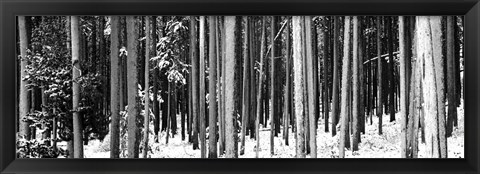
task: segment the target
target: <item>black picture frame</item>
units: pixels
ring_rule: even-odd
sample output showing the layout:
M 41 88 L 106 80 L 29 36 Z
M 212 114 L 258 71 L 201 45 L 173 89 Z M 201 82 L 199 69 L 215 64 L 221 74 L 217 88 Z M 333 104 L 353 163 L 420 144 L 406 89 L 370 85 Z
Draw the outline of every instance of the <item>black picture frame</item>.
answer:
M 479 43 L 480 39 L 480 5 L 479 0 L 14 0 L 0 0 L 0 101 L 0 173 L 134 173 L 473 173 L 479 173 L 480 162 L 479 121 L 478 85 L 480 74 L 478 73 L 480 53 Z M 15 100 L 16 52 L 15 36 L 16 30 L 16 15 L 465 15 L 465 94 L 465 159 L 459 159 L 15 159 L 15 126 L 16 104 Z

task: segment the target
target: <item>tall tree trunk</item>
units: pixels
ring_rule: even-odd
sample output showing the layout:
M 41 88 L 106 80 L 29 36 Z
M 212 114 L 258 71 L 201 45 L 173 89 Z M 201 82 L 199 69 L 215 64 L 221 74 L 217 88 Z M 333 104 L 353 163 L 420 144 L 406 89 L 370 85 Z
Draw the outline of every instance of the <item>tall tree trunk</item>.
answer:
M 307 67 L 308 61 L 307 56 L 311 56 L 311 54 L 312 54 L 310 49 L 307 49 L 307 43 L 311 42 L 311 36 L 307 37 L 307 27 L 305 22 L 303 22 L 302 26 L 303 24 L 302 37 L 306 43 L 302 45 L 303 52 L 303 56 L 304 55 L 302 60 L 303 66 L 303 70 L 302 72 L 304 77 L 303 84 L 304 88 L 303 89 L 303 93 L 305 102 L 304 107 L 304 117 L 305 137 L 305 150 L 306 154 L 310 153 L 310 143 L 309 136 L 310 138 L 309 119 L 309 105 L 308 103 L 310 98 L 314 96 L 309 96 L 308 91 L 308 83 L 312 83 L 312 81 L 309 81 L 309 79 L 307 71 Z M 305 21 L 306 16 L 301 20 Z
M 199 114 L 200 127 L 199 125 L 200 131 L 201 158 L 206 158 L 206 126 L 205 105 L 205 48 L 206 50 L 205 43 L 205 16 L 200 16 L 199 41 L 199 51 L 200 55 L 199 68 Z
M 255 29 L 256 25 L 255 21 L 255 17 L 251 17 L 251 20 L 249 20 L 250 25 L 249 26 L 249 31 L 250 29 L 249 35 L 250 39 L 249 40 L 249 44 L 250 64 L 249 68 L 250 72 L 250 78 L 249 76 L 250 84 L 250 107 L 249 122 L 248 126 L 250 130 L 250 137 L 251 139 L 255 138 L 256 131 L 255 130 L 255 117 L 254 117 L 256 113 L 256 99 L 255 101 L 256 91 L 255 87 L 256 83 L 256 71 L 255 67 L 257 54 L 256 50 L 257 50 L 255 42 Z
M 131 16 L 126 16 L 127 29 L 127 33 L 130 33 L 127 37 L 127 49 L 128 53 L 127 58 L 127 74 L 129 79 L 127 83 L 128 95 L 128 126 L 128 158 L 138 158 L 138 146 L 137 148 L 138 140 L 137 134 L 138 136 L 137 118 L 139 114 L 139 109 L 137 103 L 138 83 L 137 62 L 138 30 L 137 17 Z
M 423 59 L 417 58 L 414 63 L 413 66 L 412 78 L 410 78 L 410 98 L 413 100 L 409 102 L 410 111 L 409 112 L 408 126 L 407 153 L 408 153 L 407 158 L 417 158 L 418 154 L 418 134 L 420 119 L 421 114 L 423 113 L 422 104 L 423 104 L 421 100 L 422 96 L 422 87 L 421 81 L 423 70 Z M 412 51 L 414 58 L 416 53 L 415 49 L 416 45 L 412 44 Z M 410 24 L 412 24 L 414 20 L 414 17 L 410 17 Z M 413 25 L 410 26 L 413 27 Z M 412 34 L 414 33 L 409 33 Z
M 275 39 L 276 29 L 275 31 L 276 25 L 276 17 L 272 15 L 271 20 L 271 25 L 270 29 L 271 29 L 270 35 L 271 51 L 270 68 L 271 66 L 270 73 L 270 104 L 271 108 L 270 115 L 270 134 L 271 132 L 270 139 L 270 152 L 273 156 L 274 152 L 274 145 L 275 125 L 275 120 L 276 106 L 275 86 L 275 68 L 275 53 L 276 53 L 275 49 L 276 45 L 275 43 Z
M 447 27 L 446 36 L 447 44 L 446 42 L 447 52 L 447 57 L 446 55 L 447 63 L 447 75 L 446 77 L 448 86 L 447 87 L 448 93 L 447 91 L 448 97 L 448 114 L 446 134 L 448 138 L 451 136 L 453 131 L 454 121 L 457 117 L 457 100 L 456 79 L 455 70 L 456 68 L 455 63 L 455 59 L 454 52 L 455 54 L 454 31 L 454 16 L 447 16 Z
M 127 97 L 125 92 L 126 90 L 125 80 L 126 70 L 125 65 L 126 67 L 126 56 L 124 55 L 120 55 L 119 57 L 119 101 L 120 111 L 125 111 L 125 102 L 126 97 Z M 120 41 L 119 46 L 120 48 L 125 47 L 126 43 L 126 28 L 125 18 L 123 17 L 119 17 L 119 25 L 119 39 Z
M 144 91 L 145 97 L 144 95 L 145 106 L 144 104 L 145 109 L 144 114 L 145 112 L 144 121 L 144 128 L 143 147 L 144 145 L 143 153 L 143 157 L 147 159 L 148 147 L 149 128 L 150 118 L 150 111 L 149 104 L 150 106 L 149 79 L 149 73 L 150 69 L 149 64 L 149 60 L 152 55 L 151 54 L 151 50 L 150 48 L 152 44 L 151 42 L 150 25 L 150 16 L 146 16 L 145 19 L 145 35 L 146 39 L 145 46 L 145 76 L 144 74 L 145 80 Z
M 198 77 L 199 71 L 198 73 L 199 64 L 198 66 L 199 61 L 197 53 L 197 40 L 196 21 L 195 16 L 190 16 L 190 55 L 192 62 L 191 61 L 192 67 L 191 79 L 192 85 L 192 105 L 193 113 L 192 111 L 193 121 L 193 127 L 192 125 L 193 133 L 193 148 L 194 150 L 199 148 L 198 139 L 198 126 L 199 102 L 198 98 L 199 96 L 199 90 L 198 83 L 195 83 L 199 81 Z
M 290 54 L 290 23 L 290 19 L 287 19 L 286 37 L 286 49 L 285 47 L 286 53 L 286 57 L 285 55 L 286 61 L 285 67 L 286 71 L 286 77 L 285 94 L 284 98 L 285 102 L 284 110 L 284 131 L 285 145 L 289 146 L 289 129 L 291 113 L 290 112 L 291 103 L 290 92 L 291 94 L 290 87 L 291 85 L 290 80 L 291 82 L 290 73 L 291 75 L 290 68 L 291 61 Z
M 262 34 L 261 38 L 260 57 L 260 62 L 259 69 L 260 67 L 259 75 L 258 94 L 257 98 L 257 102 L 256 125 L 256 158 L 260 157 L 259 156 L 260 146 L 260 131 L 259 133 L 260 121 L 261 117 L 259 116 L 262 114 L 261 105 L 263 104 L 262 101 L 263 87 L 263 83 L 266 72 L 264 72 L 264 63 L 267 61 L 264 61 L 265 57 L 265 52 L 266 28 L 266 18 L 264 15 L 262 18 L 262 26 L 261 24 L 262 30 L 261 28 Z
M 423 86 L 424 88 L 423 93 L 425 108 L 425 127 L 426 153 L 428 157 L 437 158 L 446 158 L 447 156 L 446 138 L 445 129 L 445 107 L 443 101 L 444 96 L 443 77 L 443 69 L 441 31 L 441 16 L 430 17 L 426 16 L 417 16 L 417 36 L 418 40 L 417 47 L 417 53 L 420 57 L 419 58 L 424 59 L 424 64 L 425 66 L 423 78 Z
M 350 38 L 350 16 L 345 16 L 344 39 L 343 56 L 342 79 L 342 83 L 341 88 L 342 86 L 340 117 L 341 121 L 339 151 L 340 158 L 344 158 L 345 156 L 345 138 L 346 136 L 350 136 L 347 129 L 348 129 L 348 102 L 349 85 L 348 81 L 350 73 L 350 44 L 349 46 Z
M 360 91 L 360 87 L 359 78 L 361 75 L 359 71 L 359 63 L 358 59 L 360 59 L 358 55 L 358 51 L 359 51 L 358 47 L 359 41 L 358 37 L 359 33 L 358 28 L 358 18 L 357 16 L 353 16 L 353 39 L 352 43 L 353 47 L 353 58 L 352 63 L 353 61 L 352 68 L 353 72 L 352 73 L 353 80 L 352 81 L 352 88 L 353 92 L 352 99 L 352 117 L 353 115 L 352 124 L 353 135 L 352 138 L 352 151 L 357 151 L 358 149 L 358 143 L 359 139 L 358 138 L 360 134 L 359 126 L 360 122 L 360 110 L 363 108 L 359 108 L 359 103 L 361 99 L 359 95 Z
M 71 18 L 69 15 L 66 20 L 66 24 L 67 38 L 66 46 L 67 46 L 68 53 L 71 54 L 71 34 Z M 73 138 L 71 138 L 71 139 L 67 141 L 67 158 L 74 158 L 73 142 Z M 29 133 L 30 133 L 28 130 L 26 131 Z M 30 135 L 27 137 L 30 138 Z M 27 102 L 28 104 L 30 103 L 28 102 Z M 27 107 L 30 108 L 30 106 Z M 27 98 L 28 100 L 28 95 Z M 73 120 L 72 123 L 73 125 Z
M 160 130 L 160 115 L 159 100 L 158 95 L 160 94 L 159 91 L 159 76 L 160 76 L 158 68 L 154 68 L 153 71 L 153 113 L 155 118 L 154 121 L 154 139 L 157 144 L 159 139 L 158 134 Z M 155 46 L 157 42 L 157 16 L 153 16 L 152 19 L 152 34 L 151 39 L 152 37 L 152 42 L 153 42 Z M 156 45 L 152 51 L 152 55 L 156 56 L 157 54 Z
M 365 80 L 364 63 L 363 65 L 364 57 L 364 51 L 366 50 L 365 37 L 363 31 L 363 20 L 361 20 L 365 17 L 359 17 L 358 22 L 359 20 L 358 27 L 359 32 L 358 51 L 358 59 L 355 61 L 358 61 L 359 87 L 359 118 L 360 118 L 358 122 L 360 131 L 361 132 L 357 134 L 358 138 L 358 142 L 361 142 L 361 133 L 365 133 L 365 105 L 367 98 L 365 94 L 366 90 L 365 89 Z
M 226 45 L 225 38 L 226 34 L 225 33 L 224 20 L 221 21 L 223 22 L 219 22 L 220 26 L 219 27 L 219 31 L 221 28 L 221 43 L 219 43 L 219 47 L 220 45 L 222 49 L 221 55 L 222 55 L 221 69 L 222 73 L 221 80 L 222 85 L 221 86 L 221 96 L 222 100 L 221 105 L 222 111 L 219 116 L 220 116 L 220 124 L 219 128 L 220 128 L 219 132 L 220 132 L 219 144 L 219 148 L 220 154 L 224 154 L 225 152 L 225 140 L 226 136 L 225 129 L 225 122 L 226 118 L 225 117 L 225 107 L 226 109 L 225 102 L 225 82 L 226 72 L 225 68 L 226 64 L 225 65 L 226 59 Z
M 408 91 L 407 82 L 407 68 L 406 64 L 407 64 L 406 52 L 409 51 L 406 46 L 405 31 L 405 20 L 403 16 L 399 16 L 399 21 L 398 25 L 399 29 L 399 47 L 400 55 L 399 53 L 400 71 L 400 125 L 401 134 L 400 132 L 401 139 L 400 144 L 401 142 L 401 157 L 406 159 L 407 155 L 407 121 L 408 123 L 407 112 Z
M 376 112 L 377 110 L 377 115 L 379 118 L 379 123 L 378 128 L 380 136 L 382 133 L 382 126 L 383 108 L 382 89 L 382 66 L 381 47 L 381 42 L 380 35 L 381 30 L 380 26 L 381 18 L 380 16 L 377 16 L 377 52 L 378 58 L 377 69 L 378 67 L 377 74 L 377 79 L 378 77 L 377 86 L 377 105 Z
M 216 63 L 217 63 L 216 67 L 217 75 L 216 73 L 217 80 L 216 78 L 217 100 L 217 121 L 218 127 L 217 131 L 219 135 L 217 136 L 218 140 L 217 142 L 219 143 L 218 146 L 221 146 L 222 132 L 223 125 L 222 124 L 223 117 L 222 116 L 223 110 L 222 112 L 223 107 L 222 103 L 223 103 L 222 91 L 221 88 L 222 84 L 221 80 L 222 72 L 222 55 L 220 39 L 221 38 L 220 31 L 219 27 L 220 27 L 219 23 L 221 19 L 222 18 L 218 16 L 214 18 L 215 22 L 215 33 L 216 57 Z M 220 151 L 220 156 L 222 153 L 222 151 Z
M 323 48 L 320 49 L 323 50 L 323 74 L 324 76 L 323 81 L 324 91 L 323 104 L 324 108 L 322 108 L 324 112 L 324 118 L 325 124 L 324 122 L 325 128 L 325 132 L 329 132 L 329 114 L 330 108 L 329 110 L 330 98 L 330 92 L 329 81 L 330 83 L 329 74 L 329 66 L 330 68 L 329 59 L 330 55 L 329 51 L 331 46 L 330 44 L 330 40 L 331 38 L 329 32 L 325 32 L 325 30 L 321 28 L 320 31 L 320 35 L 323 35 Z M 323 23 L 330 28 L 328 29 L 331 29 L 330 24 L 332 22 L 326 21 Z
M 18 137 L 22 137 L 28 139 L 30 138 L 30 132 L 29 125 L 27 119 L 27 115 L 30 109 L 29 102 L 28 98 L 27 81 L 23 80 L 20 80 L 19 99 L 19 121 L 18 119 L 19 127 L 19 133 Z M 27 51 L 28 47 L 27 34 L 27 24 L 25 16 L 19 16 L 18 19 L 19 30 L 20 50 L 21 57 L 20 64 L 20 77 L 22 78 L 26 76 L 27 60 Z
M 242 119 L 241 136 L 240 155 L 243 155 L 245 150 L 245 137 L 248 121 L 250 109 L 250 95 L 249 91 L 250 83 L 249 77 L 250 79 L 250 71 L 249 69 L 250 65 L 249 48 L 249 23 L 248 16 L 242 16 L 243 21 L 244 25 L 243 48 L 243 82 L 242 103 L 242 116 L 241 114 Z
M 110 49 L 111 69 L 110 78 L 111 84 L 110 82 L 111 88 L 110 93 L 111 109 L 111 115 L 110 138 L 110 158 L 119 158 L 120 150 L 119 151 L 120 137 L 120 113 L 119 115 L 120 109 L 119 100 L 121 100 L 119 97 L 119 78 L 120 72 L 119 65 L 120 67 L 119 48 L 119 32 L 120 28 L 119 21 L 119 16 L 111 16 L 111 33 L 110 40 L 111 38 L 110 44 L 111 42 Z
M 335 16 L 334 19 L 334 35 L 333 42 L 334 40 L 333 49 L 333 82 L 332 86 L 333 86 L 332 92 L 333 90 L 332 99 L 332 136 L 336 136 L 336 126 L 338 122 L 339 104 L 339 100 L 338 102 L 339 96 L 339 88 L 339 80 L 338 67 L 340 66 L 338 62 L 339 60 L 339 56 L 338 52 L 339 48 L 339 39 L 340 25 L 339 20 L 341 19 L 337 16 Z
M 72 78 L 73 84 L 72 88 L 73 92 L 72 91 L 73 111 L 73 120 L 74 142 L 74 158 L 83 158 L 83 146 L 82 142 L 83 138 L 82 139 L 83 131 L 82 120 L 81 116 L 79 112 L 80 92 L 80 86 L 78 82 L 81 75 L 81 72 L 79 58 L 80 51 L 79 46 L 80 42 L 80 33 L 79 16 L 71 16 L 71 26 L 72 48 L 72 61 L 73 67 L 72 72 L 73 76 Z
M 392 17 L 390 16 L 391 17 L 387 17 L 388 35 L 389 40 L 388 41 L 389 58 L 389 62 L 390 80 L 389 78 L 390 86 L 389 90 L 390 94 L 389 104 L 390 110 L 389 108 L 390 114 L 390 122 L 394 121 L 395 119 L 395 106 L 394 104 L 396 100 L 395 93 L 396 85 L 395 83 L 396 79 L 394 75 L 395 64 L 393 60 L 393 44 L 394 40 L 393 36 Z
M 236 40 L 234 35 L 236 26 L 236 16 L 225 16 L 225 34 L 226 32 L 225 41 L 225 50 L 226 54 L 225 59 L 225 81 L 225 114 L 226 118 L 225 122 L 226 130 L 226 158 L 237 158 L 238 156 L 235 146 L 237 146 L 236 134 L 235 123 L 235 116 L 236 118 L 235 109 L 235 82 L 234 78 L 235 74 L 235 69 L 237 56 L 235 54 L 235 46 Z
M 99 70 L 102 77 L 108 77 L 108 71 L 107 73 L 108 68 L 107 64 L 108 64 L 105 51 L 106 47 L 104 37 L 104 33 L 105 23 L 104 16 L 100 16 L 99 19 L 98 40 L 99 53 L 98 57 L 100 60 L 98 63 L 98 67 L 94 66 L 93 65 L 95 72 Z M 104 95 L 102 103 L 103 107 L 103 112 L 101 112 L 105 115 L 109 114 L 108 108 L 109 109 L 108 95 Z M 102 85 L 103 91 L 104 91 L 108 94 L 110 93 L 109 88 L 110 90 L 109 85 L 108 78 L 104 78 L 102 81 Z M 96 38 L 92 36 L 93 42 L 94 43 L 96 43 Z M 94 48 L 93 52 L 94 54 L 94 58 L 96 55 L 96 51 Z M 97 32 L 93 32 L 94 35 Z
M 210 35 L 209 40 L 209 158 L 217 158 L 217 131 L 216 127 L 217 123 L 217 93 L 216 95 L 217 89 L 216 85 L 217 77 L 217 55 L 216 34 L 217 22 L 215 16 L 209 16 L 209 31 Z
M 304 111 L 303 80 L 303 60 L 304 54 L 303 50 L 305 41 L 301 34 L 304 32 L 305 26 L 304 27 L 305 21 L 303 16 L 292 16 L 293 40 L 293 70 L 294 76 L 293 80 L 294 86 L 294 99 L 296 123 L 296 135 L 297 133 L 296 142 L 296 158 L 305 158 L 305 142 L 304 138 L 305 134 L 304 119 Z
M 180 103 L 179 103 L 181 118 L 181 140 L 184 141 L 185 139 L 185 125 L 188 119 L 187 110 L 187 98 L 186 100 L 187 94 L 186 96 L 187 90 L 186 85 L 180 85 L 179 90 L 179 97 Z M 181 58 L 181 61 L 186 62 L 187 58 L 187 56 L 186 51 L 182 50 L 180 54 Z M 182 72 L 184 78 L 188 77 L 186 72 Z
M 172 120 L 172 115 L 176 115 L 175 114 L 173 110 L 174 107 L 170 105 L 174 105 L 173 98 L 174 88 L 172 84 L 175 82 L 167 80 L 167 86 L 168 84 L 167 91 L 168 91 L 167 93 L 168 97 L 167 98 L 168 104 L 166 108 L 167 108 L 166 123 L 166 143 L 164 144 L 168 145 L 170 134 L 170 132 L 174 133 L 173 132 L 171 128 L 172 127 L 171 122 L 172 124 L 171 118 Z
M 310 151 L 310 155 L 313 159 L 317 157 L 316 151 L 316 117 L 317 115 L 315 107 L 316 107 L 315 99 L 317 96 L 315 86 L 316 86 L 315 81 L 315 75 L 314 71 L 316 71 L 314 64 L 315 64 L 313 53 L 313 46 L 311 37 L 312 35 L 312 27 L 311 20 L 312 20 L 311 16 L 304 16 L 305 24 L 305 33 L 306 61 L 306 65 L 307 79 L 304 80 L 309 82 L 307 83 L 308 95 L 308 116 L 309 126 L 308 128 L 310 133 L 309 137 Z

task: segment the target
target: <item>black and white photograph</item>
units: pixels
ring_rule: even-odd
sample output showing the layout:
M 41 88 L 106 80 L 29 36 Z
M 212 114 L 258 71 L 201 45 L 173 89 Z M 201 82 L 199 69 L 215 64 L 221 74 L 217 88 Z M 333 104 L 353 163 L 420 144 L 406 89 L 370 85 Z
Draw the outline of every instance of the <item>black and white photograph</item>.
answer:
M 464 100 L 465 96 L 464 65 L 464 16 L 256 16 L 16 16 L 16 66 L 15 84 L 16 88 L 16 119 L 16 158 L 24 158 L 266 158 L 465 158 Z

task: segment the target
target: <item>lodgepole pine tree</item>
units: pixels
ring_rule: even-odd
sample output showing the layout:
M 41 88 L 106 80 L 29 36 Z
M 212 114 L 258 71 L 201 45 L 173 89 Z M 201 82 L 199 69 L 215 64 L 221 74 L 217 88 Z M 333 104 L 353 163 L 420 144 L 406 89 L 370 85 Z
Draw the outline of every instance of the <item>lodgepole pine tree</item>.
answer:
M 360 112 L 359 103 L 361 99 L 360 98 L 360 87 L 359 78 L 361 75 L 359 72 L 359 63 L 358 58 L 359 60 L 358 52 L 359 50 L 358 45 L 359 41 L 358 37 L 359 33 L 358 28 L 358 17 L 354 15 L 352 20 L 353 26 L 353 39 L 352 43 L 353 49 L 352 71 L 353 69 L 352 75 L 353 79 L 352 80 L 352 88 L 353 92 L 352 99 L 352 130 L 353 134 L 352 139 L 352 151 L 357 151 L 358 149 L 358 144 L 359 140 L 358 138 L 360 133 L 359 128 Z
M 305 139 L 304 115 L 304 111 L 303 80 L 303 58 L 304 54 L 303 50 L 305 41 L 301 34 L 304 32 L 305 26 L 304 27 L 305 21 L 303 16 L 292 16 L 293 41 L 293 72 L 294 76 L 293 80 L 294 88 L 294 102 L 296 122 L 296 155 L 297 158 L 305 158 Z
M 245 137 L 248 121 L 250 109 L 250 93 L 249 95 L 250 87 L 249 81 L 250 71 L 249 69 L 250 65 L 250 57 L 248 53 L 249 51 L 249 23 L 248 16 L 242 16 L 243 22 L 245 26 L 244 28 L 243 45 L 243 82 L 242 103 L 242 107 L 241 136 L 240 155 L 243 155 L 245 151 Z
M 259 68 L 260 66 L 259 75 L 258 92 L 257 101 L 257 105 L 256 110 L 257 108 L 256 117 L 256 133 L 257 131 L 256 138 L 256 158 L 260 157 L 259 156 L 260 146 L 260 135 L 259 137 L 260 131 L 259 133 L 260 122 L 262 111 L 261 109 L 262 101 L 263 87 L 263 83 L 266 72 L 264 72 L 264 66 L 263 66 L 265 62 L 265 54 L 266 26 L 266 18 L 264 15 L 262 18 L 261 32 L 260 59 L 260 63 Z
M 217 63 L 216 68 L 217 72 L 216 77 L 217 77 L 216 82 L 217 88 L 216 86 L 217 94 L 217 110 L 218 108 L 217 115 L 218 129 L 216 130 L 218 133 L 218 146 L 220 155 L 222 154 L 224 147 L 220 148 L 220 146 L 223 146 L 222 142 L 223 138 L 223 129 L 224 123 L 223 125 L 224 120 L 223 111 L 223 98 L 221 86 L 223 85 L 221 80 L 222 72 L 222 60 L 223 56 L 221 46 L 221 36 L 219 26 L 220 28 L 219 21 L 220 23 L 222 17 L 218 16 L 216 17 L 215 18 L 215 33 L 216 57 L 217 55 L 216 62 Z
M 417 21 L 416 26 L 417 32 L 416 38 L 418 39 L 417 46 L 417 54 L 419 58 L 424 60 L 424 72 L 425 74 L 422 82 L 424 90 L 423 91 L 425 118 L 425 128 L 426 152 L 428 157 L 437 158 L 447 158 L 447 153 L 445 127 L 445 107 L 443 101 L 444 95 L 443 72 L 442 43 L 441 20 L 442 16 L 416 16 Z
M 275 126 L 275 115 L 277 107 L 276 101 L 277 101 L 275 93 L 275 82 L 276 78 L 275 71 L 275 56 L 276 50 L 275 52 L 276 43 L 275 45 L 276 23 L 276 18 L 275 16 L 271 16 L 271 25 L 270 29 L 271 29 L 270 35 L 271 53 L 270 66 L 271 64 L 270 75 L 270 104 L 271 108 L 270 117 L 270 151 L 271 155 L 274 155 L 274 146 Z
M 27 115 L 30 109 L 28 98 L 27 81 L 25 80 L 20 80 L 19 93 L 19 121 L 18 119 L 19 127 L 19 132 L 18 137 L 22 137 L 28 139 L 30 138 L 30 131 L 29 125 L 27 121 Z M 18 16 L 18 22 L 20 45 L 20 77 L 22 78 L 26 76 L 27 60 L 27 51 L 28 47 L 27 34 L 27 24 L 25 16 Z
M 399 32 L 399 47 L 400 53 L 399 57 L 400 67 L 400 111 L 400 119 L 401 125 L 400 123 L 401 149 L 401 157 L 406 159 L 407 155 L 407 133 L 406 135 L 407 127 L 407 102 L 408 98 L 407 89 L 407 71 L 406 52 L 409 51 L 406 46 L 405 31 L 405 22 L 404 16 L 399 16 L 399 21 L 398 25 L 399 29 L 398 34 Z
M 332 103 L 332 136 L 336 136 L 336 126 L 338 122 L 339 104 L 339 88 L 339 72 L 338 67 L 340 66 L 338 62 L 339 60 L 339 56 L 338 52 L 339 48 L 339 39 L 340 25 L 339 20 L 341 19 L 337 16 L 335 16 L 334 19 L 334 35 L 333 42 L 334 40 L 333 49 L 333 76 Z
M 222 112 L 221 116 L 224 118 L 221 121 L 221 129 L 220 131 L 222 132 L 220 142 L 220 144 L 224 147 L 219 149 L 221 153 L 225 153 L 226 127 L 226 121 L 225 123 L 226 117 L 225 119 L 226 114 L 225 110 L 226 106 L 225 98 L 226 88 L 226 63 L 226 41 L 225 24 L 225 20 L 223 17 L 223 21 L 219 24 L 223 24 L 218 28 L 222 29 L 221 38 L 222 36 L 222 41 L 221 45 L 222 51 L 222 56 L 224 60 L 223 62 L 222 60 L 222 75 L 221 79 L 222 83 Z
M 144 92 L 145 93 L 144 100 L 145 101 L 144 110 L 145 113 L 144 120 L 143 148 L 144 147 L 142 154 L 144 158 L 147 158 L 148 146 L 149 129 L 150 117 L 150 111 L 149 104 L 150 106 L 149 79 L 149 70 L 150 72 L 149 64 L 149 60 L 151 56 L 152 56 L 150 50 L 152 45 L 151 40 L 150 27 L 151 29 L 150 22 L 150 16 L 146 16 L 145 19 L 145 35 L 146 39 L 145 50 L 145 76 L 144 74 L 145 79 Z
M 341 87 L 342 87 L 340 115 L 341 124 L 339 150 L 339 154 L 340 158 L 345 158 L 345 137 L 350 136 L 347 129 L 348 129 L 348 106 L 349 100 L 348 102 L 349 85 L 348 81 L 350 73 L 350 48 L 349 44 L 350 40 L 350 16 L 345 16 L 344 39 L 343 56 L 342 79 L 342 83 Z
M 81 35 L 79 20 L 79 16 L 71 16 L 71 22 L 72 54 L 72 62 L 73 66 L 72 71 L 73 76 L 72 79 L 73 84 L 72 89 L 73 90 L 72 95 L 73 109 L 72 107 L 73 113 L 73 124 L 74 140 L 73 138 L 74 144 L 74 158 L 83 158 L 83 141 L 82 134 L 83 136 L 82 118 L 79 112 L 80 90 L 79 79 L 81 75 L 80 72 L 81 70 L 79 56 L 80 58 L 80 33 Z
M 128 53 L 127 58 L 127 73 L 128 79 L 127 83 L 128 97 L 128 116 L 127 120 L 128 124 L 127 126 L 128 130 L 128 142 L 127 146 L 128 150 L 128 158 L 138 158 L 138 129 L 136 121 L 139 114 L 139 109 L 137 104 L 138 92 L 137 61 L 138 57 L 137 56 L 138 34 L 138 30 L 137 17 L 131 16 L 127 16 L 126 19 L 127 33 L 129 33 L 127 37 L 127 49 Z
M 308 115 L 309 127 L 308 127 L 310 134 L 309 134 L 310 154 L 311 158 L 317 158 L 316 139 L 316 117 L 317 115 L 315 107 L 316 104 L 315 101 L 316 92 L 315 86 L 316 86 L 314 78 L 316 78 L 314 72 L 315 71 L 314 66 L 315 62 L 313 56 L 313 45 L 311 41 L 312 29 L 312 23 L 311 25 L 312 20 L 311 16 L 304 16 L 305 24 L 305 36 L 306 58 L 306 69 L 308 81 L 307 85 L 308 93 Z
M 226 60 L 225 43 L 225 38 L 226 34 L 225 33 L 225 29 L 223 19 L 221 22 L 219 21 L 219 25 L 217 32 L 221 30 L 221 34 L 218 39 L 222 41 L 217 45 L 221 47 L 221 54 L 220 52 L 217 54 L 221 55 L 222 59 L 221 64 L 221 78 L 219 79 L 221 82 L 221 96 L 222 102 L 220 103 L 221 113 L 219 113 L 220 121 L 219 132 L 219 150 L 220 154 L 224 154 L 225 152 L 225 100 L 225 72 L 226 72 L 225 68 L 226 64 L 225 65 Z M 219 20 L 222 19 L 219 16 Z
M 382 66 L 381 47 L 381 42 L 380 37 L 381 33 L 380 23 L 381 17 L 379 16 L 377 16 L 377 53 L 378 57 L 377 70 L 377 85 L 378 83 L 377 92 L 377 105 L 376 112 L 377 110 L 377 115 L 379 118 L 379 123 L 378 128 L 380 136 L 382 133 L 382 126 L 383 108 L 382 89 L 382 81 L 383 83 L 382 76 Z
M 323 73 L 324 77 L 323 81 L 324 91 L 323 103 L 324 109 L 323 107 L 324 114 L 325 128 L 325 132 L 329 132 L 329 126 L 330 98 L 330 88 L 329 84 L 330 80 L 329 75 L 329 67 L 330 69 L 329 59 L 331 55 L 329 51 L 331 47 L 330 44 L 331 37 L 330 36 L 330 32 L 327 32 L 323 29 L 318 30 L 321 32 L 320 35 L 323 35 L 323 44 L 324 44 L 323 48 L 324 52 L 323 57 Z M 328 26 L 330 28 L 331 21 L 325 21 L 324 25 Z
M 205 105 L 205 48 L 206 50 L 205 43 L 205 16 L 200 16 L 199 29 L 199 51 L 200 55 L 199 64 L 199 115 L 199 121 L 200 127 L 199 125 L 200 133 L 200 142 L 201 158 L 206 158 L 206 126 Z
M 455 58 L 454 54 L 455 50 L 454 35 L 454 23 L 455 21 L 453 16 L 447 16 L 446 40 L 447 40 L 446 46 L 447 48 L 447 57 L 446 55 L 447 63 L 447 74 L 446 78 L 448 86 L 447 85 L 448 105 L 448 115 L 446 133 L 447 137 L 451 136 L 453 131 L 454 121 L 457 117 L 457 92 L 455 82 L 456 84 L 455 69 L 456 69 L 455 64 Z
M 199 102 L 198 98 L 199 96 L 198 77 L 199 71 L 198 73 L 199 64 L 198 66 L 199 61 L 197 51 L 197 40 L 196 21 L 195 16 L 190 16 L 190 54 L 192 67 L 191 80 L 192 92 L 191 96 L 192 100 L 192 111 L 193 109 L 192 115 L 193 119 L 192 123 L 193 145 L 193 149 L 199 149 L 198 134 L 198 129 L 199 131 L 198 125 L 199 115 Z
M 119 68 L 120 64 L 119 59 L 120 61 L 119 52 L 119 32 L 120 28 L 119 21 L 119 16 L 111 16 L 111 22 L 110 20 L 111 29 L 110 44 L 111 42 L 110 49 L 110 60 L 111 64 L 110 83 L 111 87 L 110 92 L 111 117 L 110 138 L 110 158 L 119 158 L 120 151 L 119 147 L 120 141 L 120 113 L 119 115 L 120 109 L 119 100 L 121 100 L 119 97 L 119 78 L 120 70 Z
M 209 40 L 209 153 L 208 158 L 217 158 L 217 132 L 216 128 L 217 122 L 217 88 L 216 84 L 217 78 L 217 55 L 216 34 L 217 22 L 215 16 L 209 16 L 209 31 L 210 35 Z
M 290 96 L 291 90 L 290 85 L 291 87 L 291 80 L 290 76 L 291 72 L 290 64 L 291 66 L 290 47 L 290 19 L 287 19 L 286 37 L 286 49 L 285 47 L 286 53 L 286 62 L 285 66 L 286 72 L 286 80 L 284 102 L 285 106 L 284 107 L 285 111 L 284 112 L 284 131 L 285 145 L 289 146 L 289 129 L 291 113 L 290 111 L 291 109 L 291 100 Z
M 66 43 L 67 49 L 70 55 L 71 53 L 72 55 L 71 50 L 72 52 L 71 47 L 72 42 L 71 37 L 71 17 L 66 17 L 66 25 L 67 39 Z M 68 139 L 67 146 L 67 158 L 74 158 L 73 142 L 73 138 L 69 140 Z M 30 138 L 30 136 L 27 137 Z M 73 120 L 72 123 L 73 125 Z M 28 132 L 30 132 L 29 130 Z
M 393 36 L 392 17 L 390 16 L 388 17 L 387 17 L 388 37 L 388 41 L 389 61 L 389 70 L 390 74 L 389 83 L 390 84 L 389 89 L 389 104 L 390 118 L 390 122 L 395 121 L 395 106 L 396 96 L 395 98 L 396 83 L 395 85 L 396 78 L 394 75 L 395 64 L 393 58 Z
M 235 53 L 235 46 L 236 40 L 234 35 L 236 26 L 236 16 L 225 16 L 225 46 L 225 83 L 225 112 L 226 120 L 225 118 L 226 140 L 225 139 L 226 147 L 226 158 L 238 158 L 238 154 L 236 150 L 237 142 L 236 138 L 235 119 L 236 115 L 235 110 L 235 86 L 236 84 L 234 79 L 236 62 L 237 57 Z

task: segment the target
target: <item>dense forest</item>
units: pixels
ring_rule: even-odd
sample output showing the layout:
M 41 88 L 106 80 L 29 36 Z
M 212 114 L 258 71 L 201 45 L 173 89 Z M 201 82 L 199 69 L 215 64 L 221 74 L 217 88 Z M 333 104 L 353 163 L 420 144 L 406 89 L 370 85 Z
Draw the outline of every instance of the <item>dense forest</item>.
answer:
M 17 158 L 255 158 L 347 158 L 357 157 L 416 158 L 464 158 L 463 101 L 464 94 L 463 17 L 459 16 L 17 16 L 17 33 L 17 153 Z

